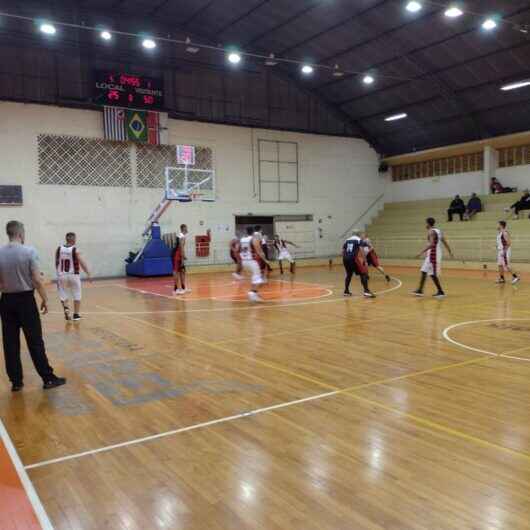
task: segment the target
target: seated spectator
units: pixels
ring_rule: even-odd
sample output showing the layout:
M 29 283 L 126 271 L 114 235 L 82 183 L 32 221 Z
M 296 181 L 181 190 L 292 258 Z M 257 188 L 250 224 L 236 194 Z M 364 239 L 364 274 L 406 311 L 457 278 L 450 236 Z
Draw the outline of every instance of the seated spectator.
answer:
M 472 193 L 471 197 L 468 202 L 465 215 L 465 220 L 471 220 L 477 213 L 482 211 L 482 203 L 480 198 L 475 194 L 477 193 Z
M 520 211 L 525 210 L 530 210 L 530 194 L 529 190 L 525 190 L 522 196 L 519 201 L 518 201 L 512 205 L 511 205 L 510 209 L 512 209 L 516 217 L 517 216 L 518 216 Z
M 452 218 L 455 213 L 459 215 L 461 221 L 463 221 L 463 217 L 466 210 L 465 204 L 458 194 L 451 203 L 449 208 L 447 212 L 448 214 L 448 221 L 452 223 Z
M 504 187 L 495 177 L 492 177 L 490 185 L 490 190 L 492 194 L 509 193 L 510 193 L 518 190 L 515 188 Z

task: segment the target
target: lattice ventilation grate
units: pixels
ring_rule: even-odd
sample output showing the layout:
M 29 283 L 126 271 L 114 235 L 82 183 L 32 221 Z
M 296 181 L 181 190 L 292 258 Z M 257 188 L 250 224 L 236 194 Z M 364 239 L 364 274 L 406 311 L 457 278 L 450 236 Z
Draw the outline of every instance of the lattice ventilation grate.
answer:
M 154 188 L 164 189 L 165 185 L 165 167 L 185 167 L 176 163 L 176 146 L 155 146 L 139 144 L 137 147 L 137 187 Z M 213 156 L 213 150 L 209 147 L 197 146 L 195 154 L 195 165 L 191 168 L 196 169 L 210 170 L 214 169 Z
M 60 136 L 43 134 L 38 137 L 39 184 L 116 187 L 132 187 L 132 175 L 128 144 L 124 143 L 70 136 Z

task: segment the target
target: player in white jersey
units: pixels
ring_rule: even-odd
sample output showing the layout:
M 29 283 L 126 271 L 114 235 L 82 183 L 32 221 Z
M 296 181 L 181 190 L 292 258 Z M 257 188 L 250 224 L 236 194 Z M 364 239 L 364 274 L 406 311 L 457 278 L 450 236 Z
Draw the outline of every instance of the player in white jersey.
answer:
M 239 248 L 243 269 L 249 272 L 251 276 L 251 289 L 248 293 L 248 299 L 252 302 L 258 302 L 263 300 L 259 296 L 258 291 L 260 287 L 264 282 L 258 259 L 261 259 L 264 263 L 269 265 L 263 253 L 261 245 L 261 238 L 255 237 L 253 227 L 247 227 L 247 235 L 240 240 Z
M 427 275 L 430 276 L 438 291 L 434 295 L 435 298 L 442 298 L 446 296 L 443 290 L 438 277 L 441 273 L 441 266 L 443 253 L 441 245 L 445 246 L 451 257 L 453 257 L 452 251 L 441 231 L 435 227 L 435 219 L 431 217 L 426 220 L 426 228 L 428 232 L 428 245 L 417 257 L 425 255 L 425 259 L 421 269 L 421 276 L 419 288 L 412 293 L 417 296 L 423 296 L 423 291 Z
M 283 268 L 282 261 L 285 260 L 289 262 L 290 266 L 290 271 L 293 275 L 295 271 L 295 261 L 291 255 L 288 249 L 288 245 L 299 248 L 297 245 L 290 241 L 286 240 L 280 238 L 279 235 L 275 235 L 273 243 L 276 250 L 278 254 L 277 258 L 279 263 L 280 274 L 283 274 Z
M 499 277 L 496 283 L 505 284 L 504 272 L 510 272 L 512 275 L 512 284 L 519 282 L 520 278 L 512 269 L 511 264 L 511 236 L 506 228 L 507 224 L 505 221 L 499 221 L 497 239 L 497 261 L 499 273 Z
M 87 266 L 84 260 L 76 246 L 76 234 L 72 232 L 66 233 L 66 244 L 58 247 L 56 251 L 55 258 L 58 291 L 63 308 L 66 321 L 70 321 L 70 311 L 68 303 L 71 297 L 74 302 L 74 312 L 71 321 L 77 321 L 81 320 L 80 311 L 82 294 L 80 272 L 82 269 L 87 275 L 90 282 L 91 280 L 91 275 Z

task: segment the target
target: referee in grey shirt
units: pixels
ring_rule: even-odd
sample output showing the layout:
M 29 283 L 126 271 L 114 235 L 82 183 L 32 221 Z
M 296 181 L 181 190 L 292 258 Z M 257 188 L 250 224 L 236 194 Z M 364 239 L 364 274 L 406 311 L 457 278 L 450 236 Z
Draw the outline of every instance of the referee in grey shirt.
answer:
M 39 312 L 34 295 L 35 288 L 41 297 L 41 309 L 44 315 L 48 311 L 47 296 L 39 270 L 37 253 L 33 248 L 24 245 L 25 233 L 23 224 L 17 221 L 9 221 L 5 227 L 10 243 L 0 248 L 0 290 L 2 294 L 0 301 L 0 315 L 2 323 L 3 344 L 7 374 L 12 384 L 12 391 L 17 392 L 23 388 L 23 372 L 20 354 L 20 330 L 23 330 L 29 351 L 36 369 L 43 381 L 44 389 L 49 389 L 66 384 L 66 379 L 55 375 L 46 355 Z

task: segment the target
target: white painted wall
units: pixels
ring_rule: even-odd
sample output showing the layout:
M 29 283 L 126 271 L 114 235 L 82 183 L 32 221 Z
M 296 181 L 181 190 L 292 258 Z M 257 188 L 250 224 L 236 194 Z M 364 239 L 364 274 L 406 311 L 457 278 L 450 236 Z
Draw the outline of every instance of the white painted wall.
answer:
M 221 247 L 233 236 L 235 214 L 314 214 L 315 234 L 319 226 L 323 231 L 323 238 L 317 238 L 317 256 L 335 252 L 339 245 L 338 238 L 384 189 L 384 180 L 377 173 L 378 161 L 376 153 L 362 140 L 244 128 L 173 120 L 169 120 L 169 144 L 207 145 L 213 147 L 217 177 L 217 203 L 175 204 L 161 220 L 163 232 L 174 231 L 182 221 L 188 224 L 191 235 L 204 233 L 207 226 L 213 229 L 214 243 Z M 101 112 L 2 102 L 0 106 L 0 184 L 23 184 L 24 207 L 0 207 L 0 225 L 12 218 L 22 220 L 26 225 L 28 242 L 36 246 L 40 254 L 44 271 L 51 273 L 53 265 L 53 252 L 67 230 L 78 232 L 79 245 L 98 277 L 124 274 L 124 259 L 129 251 L 139 246 L 141 232 L 148 215 L 161 197 L 163 190 L 38 185 L 37 136 L 42 133 L 75 135 L 101 139 L 103 131 Z M 258 169 L 257 142 L 258 138 L 298 142 L 300 166 L 300 202 L 296 204 L 260 204 L 256 194 Z M 231 226 L 229 232 L 216 233 L 215 228 L 222 224 Z M 254 143 L 254 169 L 252 148 Z
M 499 181 L 506 187 L 516 187 L 520 191 L 530 188 L 530 165 L 521 165 L 523 166 L 518 166 L 506 168 L 498 168 L 496 171 L 496 175 Z
M 399 182 L 392 182 L 390 173 L 387 174 L 385 192 L 385 202 L 394 202 L 419 200 L 451 197 L 457 194 L 464 196 L 469 195 L 473 192 L 481 194 L 483 187 L 483 171 L 476 172 L 462 173 L 430 178 L 425 178 Z

